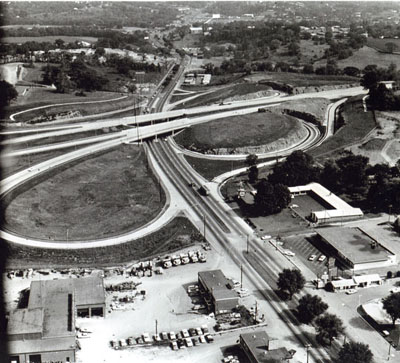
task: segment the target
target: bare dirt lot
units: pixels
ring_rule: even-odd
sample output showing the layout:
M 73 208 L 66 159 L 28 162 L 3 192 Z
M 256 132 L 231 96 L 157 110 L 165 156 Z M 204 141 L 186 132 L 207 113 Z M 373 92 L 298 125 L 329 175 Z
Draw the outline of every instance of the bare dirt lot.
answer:
M 135 145 L 123 145 L 117 149 L 96 157 L 77 162 L 53 173 L 30 185 L 19 195 L 10 194 L 4 203 L 4 217 L 5 227 L 28 236 L 47 239 L 94 239 L 117 234 L 138 228 L 156 216 L 164 205 L 164 195 L 160 193 L 158 183 L 153 179 L 152 174 L 147 165 L 147 159 L 142 148 Z

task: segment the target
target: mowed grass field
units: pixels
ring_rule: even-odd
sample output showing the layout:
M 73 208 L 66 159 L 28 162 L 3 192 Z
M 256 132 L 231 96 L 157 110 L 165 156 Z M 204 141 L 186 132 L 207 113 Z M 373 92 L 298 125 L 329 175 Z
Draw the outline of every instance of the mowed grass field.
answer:
M 54 41 L 58 39 L 62 39 L 65 43 L 68 43 L 78 41 L 84 41 L 90 43 L 96 43 L 98 38 L 94 37 L 84 36 L 65 36 L 61 35 L 60 36 L 56 36 L 24 37 L 7 37 L 7 36 L 2 38 L 2 43 L 14 43 L 18 44 L 31 41 L 40 42 L 49 42 L 54 43 Z
M 3 225 L 7 229 L 15 231 L 27 236 L 46 239 L 67 239 L 67 229 L 70 240 L 102 238 L 133 230 L 147 223 L 157 215 L 163 206 L 165 201 L 164 193 L 160 193 L 159 186 L 147 164 L 147 159 L 143 148 L 136 145 L 121 145 L 119 148 L 67 165 L 32 182 L 7 196 L 3 201 L 4 218 Z
M 293 131 L 302 127 L 298 120 L 290 116 L 282 115 L 269 112 L 265 112 L 224 118 L 193 126 L 184 130 L 176 136 L 177 143 L 186 148 L 195 148 L 200 150 L 222 148 L 237 148 L 247 146 L 265 145 L 288 135 L 290 131 Z
M 187 219 L 183 217 L 177 217 L 161 229 L 150 235 L 120 245 L 96 248 L 65 250 L 59 250 L 40 248 L 35 248 L 8 243 L 3 241 L 0 252 L 2 256 L 6 256 L 6 268 L 10 269 L 31 268 L 48 268 L 97 267 L 114 266 L 140 259 L 156 257 L 165 253 L 172 253 L 182 248 L 190 246 L 201 240 L 201 236 L 191 222 Z

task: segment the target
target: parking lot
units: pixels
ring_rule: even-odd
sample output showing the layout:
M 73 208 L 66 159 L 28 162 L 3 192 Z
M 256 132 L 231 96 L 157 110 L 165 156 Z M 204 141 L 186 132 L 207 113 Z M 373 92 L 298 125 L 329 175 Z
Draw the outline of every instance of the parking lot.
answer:
M 323 255 L 325 255 L 325 253 L 319 250 L 307 239 L 306 235 L 296 235 L 292 236 L 283 238 L 284 242 L 283 248 L 292 250 L 295 254 L 298 259 L 300 260 L 313 271 L 316 275 L 321 276 L 327 269 L 327 265 L 326 265 L 328 258 L 323 261 L 319 261 L 319 258 Z M 315 255 L 314 261 L 310 261 L 309 259 L 311 255 Z

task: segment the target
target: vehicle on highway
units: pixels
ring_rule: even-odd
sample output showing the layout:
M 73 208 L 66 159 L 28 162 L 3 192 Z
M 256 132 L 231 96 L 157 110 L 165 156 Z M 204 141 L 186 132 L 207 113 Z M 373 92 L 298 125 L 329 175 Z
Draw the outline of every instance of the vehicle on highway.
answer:
M 201 194 L 205 196 L 208 196 L 210 192 L 207 186 L 206 185 L 202 185 L 198 190 L 200 193 Z
M 265 236 L 261 236 L 262 241 L 263 240 L 267 240 L 272 238 L 272 236 L 270 235 L 263 235 Z
M 291 257 L 295 256 L 295 253 L 289 250 L 283 250 L 283 252 L 282 252 L 284 255 L 291 256 Z
M 346 289 L 346 294 L 350 295 L 353 294 L 357 293 L 358 290 L 356 289 L 348 289 L 347 291 Z
M 310 261 L 314 261 L 315 260 L 317 256 L 314 254 L 313 254 L 309 256 L 308 260 Z
M 318 261 L 322 262 L 325 261 L 326 257 L 325 255 L 321 255 L 318 259 Z

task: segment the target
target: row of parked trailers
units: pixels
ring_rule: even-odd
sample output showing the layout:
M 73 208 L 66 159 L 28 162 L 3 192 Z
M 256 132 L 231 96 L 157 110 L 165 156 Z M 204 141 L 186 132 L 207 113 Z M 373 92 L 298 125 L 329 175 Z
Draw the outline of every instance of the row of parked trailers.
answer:
M 206 258 L 204 254 L 200 251 L 190 251 L 187 253 L 181 253 L 180 255 L 166 256 L 162 261 L 162 266 L 166 269 L 173 266 L 178 266 L 178 265 L 191 263 L 202 262 L 202 263 L 206 262 Z

